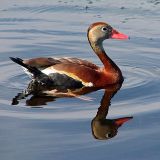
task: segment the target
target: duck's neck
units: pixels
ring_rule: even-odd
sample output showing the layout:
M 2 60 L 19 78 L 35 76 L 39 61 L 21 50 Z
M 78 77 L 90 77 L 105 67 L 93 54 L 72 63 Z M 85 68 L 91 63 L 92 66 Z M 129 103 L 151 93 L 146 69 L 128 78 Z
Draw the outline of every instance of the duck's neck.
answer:
M 92 48 L 103 64 L 104 65 L 104 69 L 108 72 L 119 72 L 117 73 L 121 74 L 121 72 L 119 68 L 111 59 L 106 53 L 103 47 L 103 43 L 101 42 L 94 42 L 90 41 L 90 44 Z

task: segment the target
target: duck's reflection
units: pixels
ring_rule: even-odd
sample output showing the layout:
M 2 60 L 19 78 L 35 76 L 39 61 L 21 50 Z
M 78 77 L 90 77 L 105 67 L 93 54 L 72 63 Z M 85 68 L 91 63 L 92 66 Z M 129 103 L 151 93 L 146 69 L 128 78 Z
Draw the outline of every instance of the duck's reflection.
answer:
M 31 81 L 28 85 L 26 89 L 16 95 L 12 100 L 12 105 L 18 105 L 19 103 L 22 99 L 26 99 L 25 103 L 26 103 L 27 106 L 40 106 L 45 105 L 49 102 L 54 101 L 58 98 L 75 97 L 84 100 L 90 100 L 89 97 L 84 96 L 82 96 L 86 94 L 100 89 L 101 88 L 87 87 L 80 88 L 74 89 L 68 89 L 61 87 L 50 87 L 41 85 L 35 81 Z
M 92 133 L 94 137 L 94 138 L 102 140 L 106 140 L 112 138 L 117 135 L 118 129 L 122 124 L 133 118 L 134 117 L 126 117 L 115 119 L 98 119 L 97 117 L 93 119 L 91 124 L 92 126 Z
M 115 119 L 106 119 L 106 118 L 108 114 L 109 108 L 111 104 L 111 100 L 113 97 L 121 87 L 122 83 L 121 84 L 117 84 L 108 86 L 105 88 L 105 90 L 104 94 L 101 100 L 100 107 L 99 107 L 96 115 L 93 119 L 91 123 L 92 133 L 94 138 L 101 140 L 106 140 L 112 138 L 117 135 L 119 127 L 120 127 L 126 122 L 133 118 L 134 117 L 123 117 Z M 17 93 L 19 94 L 17 96 L 13 98 L 12 103 L 13 105 L 17 105 L 21 99 L 23 99 L 28 96 L 32 94 L 30 98 L 26 100 L 26 105 L 29 106 L 39 107 L 43 105 L 45 105 L 49 102 L 54 101 L 58 98 L 65 97 L 78 97 L 91 92 L 99 90 L 101 88 L 96 88 L 86 87 L 74 90 L 70 90 L 62 88 L 59 89 L 55 88 L 48 88 L 44 87 L 40 88 L 36 86 L 37 84 L 32 85 L 32 81 L 28 86 L 28 88 L 21 93 Z M 82 98 L 80 99 L 86 99 L 84 98 L 80 97 Z M 39 88 L 38 92 L 37 88 Z
M 107 115 L 108 115 L 109 107 L 110 106 L 112 97 L 114 96 L 121 87 L 121 84 L 119 84 L 117 85 L 111 86 L 105 89 L 105 92 L 102 98 L 100 106 L 98 109 L 97 113 L 95 117 L 92 121 L 91 125 L 92 131 L 92 135 L 93 133 L 94 138 L 102 140 L 106 140 L 112 138 L 117 135 L 118 129 L 123 124 L 129 120 L 133 118 L 134 117 L 125 117 L 114 119 L 106 119 Z

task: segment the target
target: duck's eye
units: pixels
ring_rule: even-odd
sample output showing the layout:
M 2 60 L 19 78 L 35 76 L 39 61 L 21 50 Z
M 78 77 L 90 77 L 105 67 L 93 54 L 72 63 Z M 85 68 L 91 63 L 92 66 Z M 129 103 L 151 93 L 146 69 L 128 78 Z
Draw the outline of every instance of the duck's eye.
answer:
M 106 138 L 111 138 L 112 136 L 112 134 L 111 133 L 107 133 L 106 136 Z
M 107 28 L 106 27 L 102 27 L 101 31 L 102 30 L 104 32 L 108 31 L 107 30 Z

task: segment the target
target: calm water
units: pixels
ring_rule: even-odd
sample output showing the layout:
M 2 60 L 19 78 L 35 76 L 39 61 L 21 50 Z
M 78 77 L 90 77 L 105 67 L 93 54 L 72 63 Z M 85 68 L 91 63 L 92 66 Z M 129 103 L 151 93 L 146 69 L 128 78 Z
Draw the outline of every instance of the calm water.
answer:
M 74 159 L 78 160 L 85 159 L 99 160 L 106 159 L 114 160 L 118 159 L 137 160 L 141 159 L 154 160 L 159 160 L 160 156 L 160 89 L 160 32 L 160 0 L 137 0 L 131 1 L 123 0 L 115 2 L 111 0 L 94 0 L 96 1 L 86 0 L 79 1 L 73 0 L 66 1 L 60 0 L 55 1 L 17 0 L 1 0 L 0 11 L 0 112 L 0 160 L 20 159 L 27 160 L 45 159 L 50 160 L 56 159 L 61 160 L 69 160 Z M 90 23 L 98 21 L 104 21 L 109 23 L 120 31 L 130 36 L 130 40 L 124 41 L 109 40 L 105 41 L 104 46 L 110 56 L 120 67 L 125 77 L 125 80 L 120 90 L 114 97 L 106 119 L 111 119 L 129 116 L 133 116 L 133 119 L 124 124 L 119 130 L 117 136 L 109 140 L 98 140 L 93 137 L 91 126 L 92 119 L 96 116 L 98 108 L 105 90 L 101 90 L 76 98 L 49 98 L 40 106 L 34 107 L 30 107 L 28 102 L 31 97 L 21 100 L 19 104 L 15 106 L 11 105 L 13 98 L 26 87 L 30 80 L 24 73 L 19 66 L 10 61 L 8 57 L 12 56 L 24 58 L 50 56 L 63 57 L 61 56 L 77 57 L 89 60 L 100 66 L 101 64 L 97 57 L 93 54 L 86 37 L 86 31 Z

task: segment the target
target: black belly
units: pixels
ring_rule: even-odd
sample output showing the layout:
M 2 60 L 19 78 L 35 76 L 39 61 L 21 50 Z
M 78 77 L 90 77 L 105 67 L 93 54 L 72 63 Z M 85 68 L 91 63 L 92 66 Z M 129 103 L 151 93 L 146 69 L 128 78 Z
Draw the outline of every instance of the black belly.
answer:
M 36 90 L 43 90 L 43 88 L 48 88 L 52 87 L 50 88 L 61 89 L 75 89 L 83 87 L 83 86 L 82 82 L 74 79 L 64 74 L 54 73 L 50 73 L 52 74 L 47 75 L 43 73 L 39 74 L 38 76 L 34 77 L 33 78 L 32 82 L 30 83 L 33 88 L 36 88 Z
M 54 87 L 55 86 L 65 88 L 79 88 L 83 87 L 83 86 L 82 82 L 74 79 L 64 74 L 54 73 L 53 73 L 48 76 L 52 79 Z

